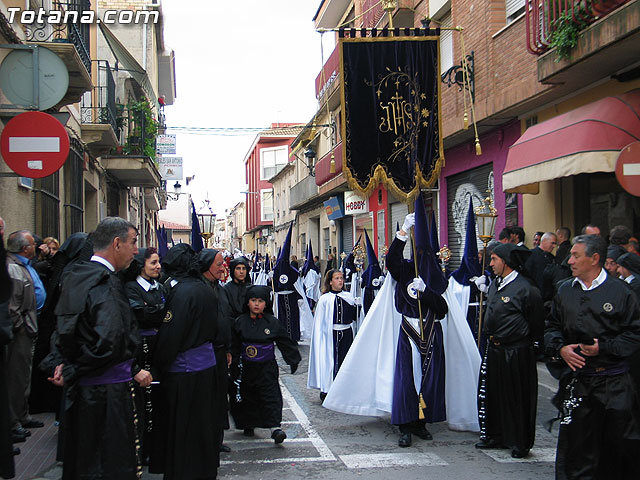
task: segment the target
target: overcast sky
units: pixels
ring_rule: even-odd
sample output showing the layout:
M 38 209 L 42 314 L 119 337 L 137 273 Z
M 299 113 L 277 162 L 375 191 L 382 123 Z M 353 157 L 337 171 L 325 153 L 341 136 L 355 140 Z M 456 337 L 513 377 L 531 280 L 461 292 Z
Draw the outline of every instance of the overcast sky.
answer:
M 321 0 L 247 0 L 243 1 L 197 0 L 163 0 L 165 45 L 175 51 L 177 93 L 174 105 L 165 108 L 167 126 L 194 127 L 266 127 L 275 122 L 308 123 L 317 108 L 314 81 L 322 66 L 321 35 L 315 31 L 312 19 Z M 244 158 L 256 135 L 240 136 L 196 135 L 169 131 L 177 134 L 177 156 L 184 157 L 184 176 L 196 175 L 195 179 L 187 188 L 182 180 L 183 190 L 192 193 L 197 210 L 208 193 L 215 212 L 221 215 L 244 198 L 245 183 Z M 325 43 L 324 60 L 328 58 L 333 48 L 332 34 L 324 34 Z

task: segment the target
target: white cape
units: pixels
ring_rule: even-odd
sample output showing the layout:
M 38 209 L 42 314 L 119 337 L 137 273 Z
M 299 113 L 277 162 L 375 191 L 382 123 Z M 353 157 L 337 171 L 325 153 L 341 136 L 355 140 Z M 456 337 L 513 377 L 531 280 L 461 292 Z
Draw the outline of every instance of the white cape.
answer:
M 260 270 L 256 276 L 254 281 L 253 284 L 259 286 L 266 286 L 270 284 L 269 278 L 267 273 L 263 270 Z
M 398 337 L 402 317 L 395 308 L 394 297 L 396 282 L 388 273 L 386 279 L 367 314 L 362 327 L 355 339 L 323 403 L 326 408 L 343 413 L 368 416 L 382 416 L 391 412 L 393 395 L 393 385 Z
M 300 318 L 299 319 L 301 340 L 309 340 L 311 337 L 313 326 L 313 315 L 306 297 L 302 280 L 299 276 L 294 285 L 295 290 L 300 296 L 297 302 L 299 309 Z M 274 316 L 278 317 L 277 298 L 274 298 L 273 304 Z M 292 291 L 286 291 L 282 292 L 275 292 L 276 297 L 280 295 L 292 293 Z
M 448 314 L 442 322 L 445 354 L 445 395 L 447 420 L 450 429 L 464 431 L 479 431 L 477 403 L 478 380 L 481 363 L 481 357 L 467 321 L 470 287 L 459 284 L 454 278 L 450 276 L 448 288 L 443 295 L 448 305 Z
M 320 289 L 320 285 L 321 277 L 319 273 L 314 270 L 310 270 L 305 276 L 303 280 L 304 290 L 305 288 L 306 297 L 316 302 L 318 302 L 321 295 Z
M 333 319 L 335 303 L 335 296 L 331 293 L 325 293 L 320 298 L 316 306 L 313 325 L 313 331 L 311 339 L 309 358 L 308 377 L 307 387 L 320 389 L 321 392 L 328 392 L 333 382 L 334 359 L 333 336 Z M 352 305 L 354 305 L 355 301 L 351 293 L 342 291 L 337 295 Z

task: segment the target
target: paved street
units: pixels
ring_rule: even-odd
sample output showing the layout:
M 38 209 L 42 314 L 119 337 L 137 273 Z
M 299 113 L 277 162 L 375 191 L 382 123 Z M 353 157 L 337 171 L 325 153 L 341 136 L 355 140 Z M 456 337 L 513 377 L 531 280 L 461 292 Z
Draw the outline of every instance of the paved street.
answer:
M 539 364 L 539 394 L 538 427 L 535 446 L 529 459 L 512 460 L 509 450 L 479 451 L 473 446 L 477 439 L 477 434 L 449 431 L 445 423 L 428 427 L 434 436 L 434 441 L 423 441 L 414 437 L 414 445 L 409 448 L 398 448 L 398 430 L 389 424 L 387 419 L 353 416 L 336 413 L 321 407 L 317 392 L 306 389 L 306 360 L 308 356 L 308 346 L 302 346 L 303 362 L 298 374 L 292 376 L 288 374 L 288 367 L 280 369 L 284 400 L 283 427 L 289 436 L 282 446 L 275 446 L 270 438 L 268 430 L 256 430 L 256 437 L 248 438 L 233 430 L 226 435 L 226 443 L 233 449 L 232 453 L 222 455 L 219 476 L 223 478 L 285 479 L 290 478 L 345 479 L 361 477 L 387 479 L 398 473 L 404 479 L 430 478 L 463 480 L 502 479 L 552 479 L 557 427 L 551 435 L 540 424 L 555 415 L 549 401 L 556 381 L 548 374 L 543 364 Z M 158 479 L 162 476 L 146 474 L 145 479 Z

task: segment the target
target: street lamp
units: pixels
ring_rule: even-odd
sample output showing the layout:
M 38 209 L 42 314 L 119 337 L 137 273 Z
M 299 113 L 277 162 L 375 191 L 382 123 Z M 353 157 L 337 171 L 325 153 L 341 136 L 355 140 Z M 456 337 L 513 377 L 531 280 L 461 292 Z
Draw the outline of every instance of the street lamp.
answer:
M 198 218 L 200 225 L 201 235 L 205 242 L 205 248 L 208 248 L 208 241 L 213 235 L 215 223 L 216 214 L 212 210 L 209 205 L 209 200 L 205 200 L 205 204 L 200 211 L 196 214 Z
M 310 146 L 304 151 L 304 155 L 307 160 L 306 165 L 309 171 L 309 175 L 313 177 L 315 176 L 314 166 L 315 167 L 314 161 L 317 155 L 312 146 Z
M 477 220 L 478 237 L 483 241 L 482 275 L 484 275 L 486 264 L 487 247 L 494 235 L 494 231 L 495 225 L 498 215 L 497 211 L 494 207 L 491 197 L 491 191 L 487 190 L 488 196 L 484 199 L 483 203 L 474 209 Z M 483 314 L 483 309 L 484 293 L 480 291 L 479 309 L 478 342 L 479 348 L 482 328 Z

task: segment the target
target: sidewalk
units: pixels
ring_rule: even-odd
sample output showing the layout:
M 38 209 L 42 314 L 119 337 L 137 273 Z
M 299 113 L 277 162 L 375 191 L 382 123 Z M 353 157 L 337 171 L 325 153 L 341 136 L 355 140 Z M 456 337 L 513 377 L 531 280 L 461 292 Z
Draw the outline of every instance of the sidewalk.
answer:
M 30 429 L 32 435 L 27 438 L 25 442 L 13 444 L 21 450 L 21 454 L 14 457 L 15 461 L 15 469 L 16 473 L 15 480 L 28 480 L 46 478 L 59 478 L 61 473 L 56 476 L 45 476 L 41 475 L 45 470 L 50 471 L 55 464 L 55 460 L 57 444 L 57 436 L 58 428 L 55 424 L 55 416 L 53 413 L 33 414 L 33 418 L 41 421 L 45 424 L 43 428 L 34 428 Z

